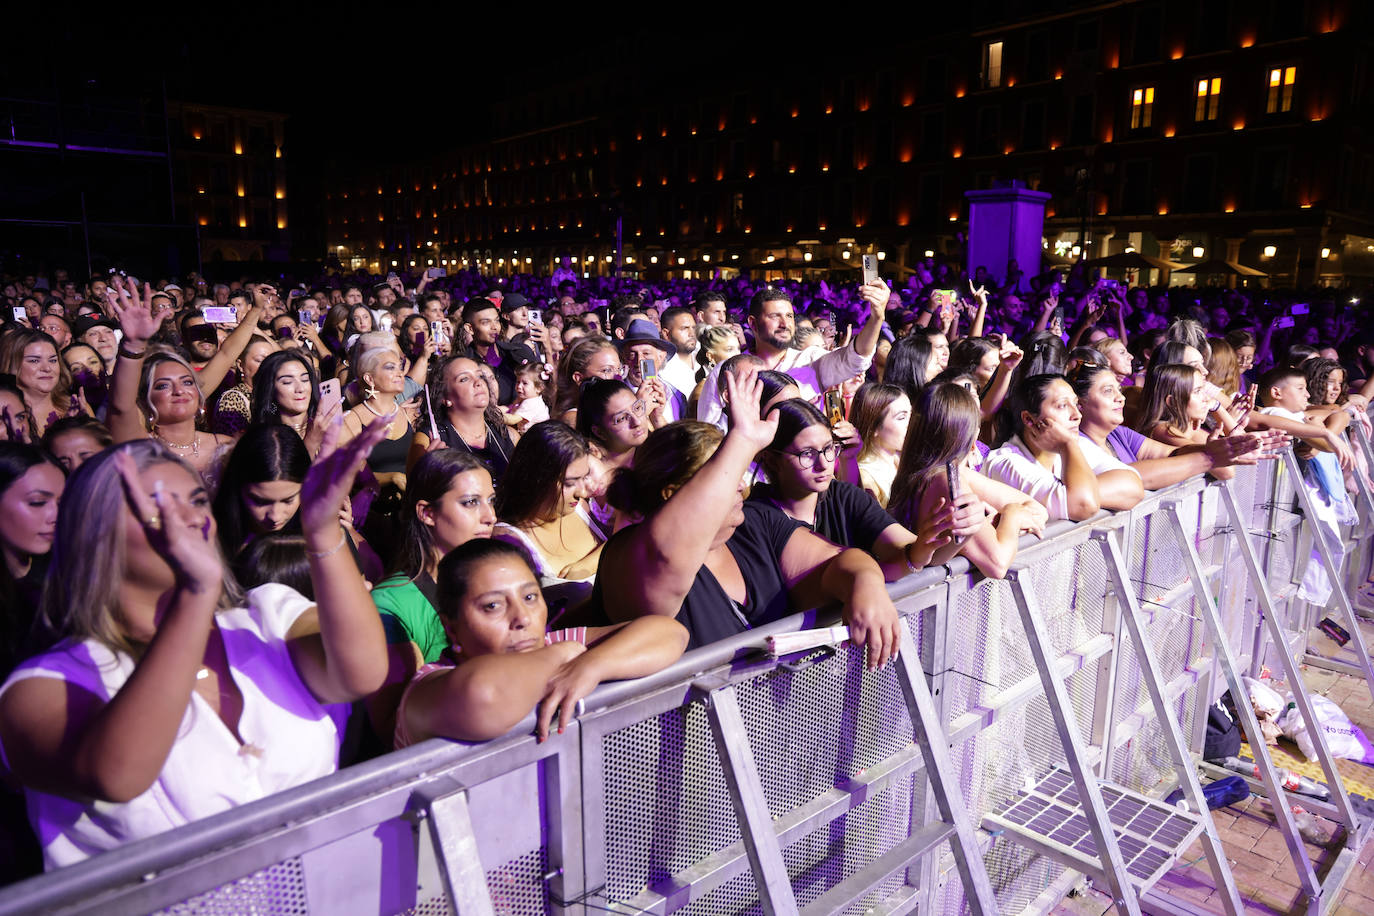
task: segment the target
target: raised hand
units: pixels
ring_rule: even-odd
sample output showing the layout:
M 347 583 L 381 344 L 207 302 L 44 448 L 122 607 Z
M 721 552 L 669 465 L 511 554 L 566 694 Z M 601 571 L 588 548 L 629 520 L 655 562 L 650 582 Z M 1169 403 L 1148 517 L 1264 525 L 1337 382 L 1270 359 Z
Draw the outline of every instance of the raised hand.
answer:
M 1001 364 L 1005 366 L 1008 371 L 1014 370 L 1024 357 L 1024 351 L 1005 334 L 1000 335 L 999 356 Z
M 888 305 L 892 292 L 887 283 L 882 278 L 876 278 L 872 284 L 864 284 L 859 287 L 859 293 L 862 299 L 869 304 L 880 320 Z
M 152 287 L 145 282 L 141 298 L 134 279 L 111 276 L 108 285 L 110 304 L 120 325 L 124 340 L 137 347 L 145 343 L 161 328 L 161 320 L 154 311 L 152 301 Z
M 729 407 L 730 433 L 744 439 L 755 447 L 756 452 L 769 446 L 777 432 L 778 420 L 776 413 L 768 418 L 760 418 L 760 402 L 764 384 L 758 377 L 759 369 L 758 365 L 746 365 L 735 373 L 724 372 Z
M 334 421 L 326 425 L 319 453 L 301 484 L 301 524 L 311 550 L 329 550 L 334 544 L 328 542 L 338 527 L 338 518 L 356 477 L 374 446 L 385 438 L 389 423 L 377 418 L 343 446 L 337 446 L 342 423 Z
M 206 509 L 193 507 L 174 494 L 168 494 L 158 481 L 151 496 L 147 493 L 133 457 L 127 449 L 116 454 L 113 460 L 120 475 L 130 510 L 140 523 L 148 543 L 172 568 L 179 589 L 198 594 L 219 594 L 223 580 L 223 562 L 216 544 L 211 538 L 211 519 Z

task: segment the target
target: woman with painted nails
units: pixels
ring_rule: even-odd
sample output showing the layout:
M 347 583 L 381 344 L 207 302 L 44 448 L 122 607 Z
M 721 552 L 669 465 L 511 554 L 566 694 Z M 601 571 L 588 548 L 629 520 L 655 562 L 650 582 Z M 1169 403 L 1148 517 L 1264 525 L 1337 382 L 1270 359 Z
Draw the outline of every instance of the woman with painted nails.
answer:
M 87 460 L 68 482 L 43 595 L 43 618 L 64 640 L 16 669 L 0 689 L 0 750 L 12 776 L 23 785 L 48 868 L 69 864 L 328 774 L 336 769 L 342 729 L 331 704 L 345 704 L 373 692 L 385 680 L 387 657 L 384 632 L 337 520 L 350 485 L 384 429 L 377 424 L 336 450 L 336 429 L 303 482 L 301 519 L 315 595 L 313 602 L 283 585 L 265 584 L 245 594 L 225 568 L 206 491 L 194 469 L 168 448 L 144 438 Z

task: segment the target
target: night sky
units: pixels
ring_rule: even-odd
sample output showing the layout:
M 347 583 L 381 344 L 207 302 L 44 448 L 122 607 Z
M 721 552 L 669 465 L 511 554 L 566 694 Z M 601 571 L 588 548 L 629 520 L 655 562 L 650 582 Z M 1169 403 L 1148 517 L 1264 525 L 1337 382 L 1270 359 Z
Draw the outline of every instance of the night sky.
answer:
M 169 97 L 290 113 L 297 136 L 334 131 L 341 152 L 353 158 L 385 158 L 398 153 L 397 135 L 409 142 L 418 130 L 440 141 L 481 140 L 485 125 L 479 111 L 485 98 L 551 82 L 578 68 L 622 68 L 628 81 L 657 83 L 670 96 L 690 98 L 699 84 L 738 76 L 740 82 L 816 74 L 849 58 L 886 54 L 900 38 L 887 16 L 857 12 L 818 19 L 783 13 L 751 17 L 703 6 L 625 8 L 576 4 L 560 12 L 467 3 L 436 5 L 401 2 L 312 4 L 241 2 L 229 4 L 179 4 L 153 14 L 150 7 L 119 5 L 120 14 L 98 8 L 33 0 L 0 52 L 0 76 L 8 94 L 59 84 L 69 91 L 83 84 L 145 93 L 165 79 Z M 982 18 L 965 12 L 910 17 L 911 32 L 949 29 Z

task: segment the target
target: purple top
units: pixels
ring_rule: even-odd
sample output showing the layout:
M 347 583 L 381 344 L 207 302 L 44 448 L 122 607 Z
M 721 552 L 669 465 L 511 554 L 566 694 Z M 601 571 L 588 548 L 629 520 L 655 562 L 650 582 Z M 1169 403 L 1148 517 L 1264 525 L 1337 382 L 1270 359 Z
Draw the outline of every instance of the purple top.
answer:
M 1138 461 L 1141 447 L 1146 440 L 1145 436 L 1134 430 L 1122 425 L 1113 430 L 1107 437 L 1107 444 L 1109 449 L 1118 460 L 1128 464 Z

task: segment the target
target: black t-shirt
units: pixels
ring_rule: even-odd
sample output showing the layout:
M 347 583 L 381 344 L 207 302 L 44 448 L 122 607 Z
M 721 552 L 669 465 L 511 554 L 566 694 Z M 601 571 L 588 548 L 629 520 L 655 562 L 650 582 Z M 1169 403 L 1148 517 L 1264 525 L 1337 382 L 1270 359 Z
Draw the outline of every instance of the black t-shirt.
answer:
M 744 521 L 725 544 L 739 566 L 746 588 L 746 602 L 737 606 L 707 567 L 701 567 L 675 618 L 689 630 L 690 639 L 687 649 L 691 650 L 786 616 L 792 612 L 780 565 L 780 557 L 787 542 L 801 524 L 774 509 L 745 502 Z M 592 614 L 607 619 L 600 586 L 605 572 L 599 570 L 590 601 Z M 631 526 L 612 536 L 607 548 L 635 526 Z M 603 561 L 613 553 L 608 548 L 602 555 Z
M 877 502 L 872 496 L 858 486 L 841 480 L 833 480 L 828 489 L 819 496 L 814 527 L 798 520 L 794 523 L 809 528 L 822 537 L 842 547 L 859 549 L 871 553 L 878 538 L 895 520 Z M 754 486 L 748 503 L 756 503 L 773 512 L 786 516 L 771 500 L 777 497 L 776 487 L 770 483 Z

